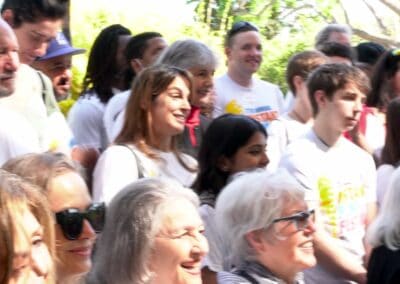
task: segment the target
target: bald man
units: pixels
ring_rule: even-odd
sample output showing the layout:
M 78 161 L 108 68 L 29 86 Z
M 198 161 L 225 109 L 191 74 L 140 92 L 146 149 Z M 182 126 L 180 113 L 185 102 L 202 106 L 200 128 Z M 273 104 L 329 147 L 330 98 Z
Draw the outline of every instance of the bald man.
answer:
M 39 151 L 39 141 L 35 132 L 26 119 L 17 113 L 10 110 L 4 107 L 0 107 L 0 167 L 9 159 L 22 154 Z M 2 100 L 13 93 L 15 89 L 15 83 L 16 73 L 20 64 L 18 54 L 19 47 L 14 32 L 6 22 L 0 19 L 0 100 Z

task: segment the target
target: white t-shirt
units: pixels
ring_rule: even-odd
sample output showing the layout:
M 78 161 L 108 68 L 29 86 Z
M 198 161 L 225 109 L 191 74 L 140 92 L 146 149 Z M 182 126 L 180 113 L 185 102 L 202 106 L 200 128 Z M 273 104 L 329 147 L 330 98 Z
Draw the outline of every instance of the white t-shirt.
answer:
M 118 115 L 125 109 L 126 105 L 131 93 L 131 90 L 127 90 L 125 91 L 117 94 L 112 97 L 105 108 L 103 119 L 104 124 L 108 141 L 113 142 L 116 136 L 116 135 L 113 134 L 114 125 L 116 122 Z
M 42 151 L 53 150 L 63 152 L 69 155 L 73 140 L 72 133 L 64 117 L 59 109 L 52 91 L 52 85 L 48 77 L 42 74 L 43 82 L 42 82 L 36 70 L 25 64 L 21 64 L 17 72 L 16 79 L 16 89 L 14 93 L 8 97 L 0 99 L 0 105 L 8 109 L 16 112 L 23 116 L 36 133 L 39 140 L 39 144 Z M 47 98 L 51 104 L 51 111 L 46 107 L 43 96 L 43 83 L 44 83 L 50 94 Z
M 23 154 L 35 152 L 40 152 L 39 140 L 36 132 L 27 120 L 22 116 L 18 113 L 9 110 L 4 107 L 0 107 L 0 121 L 3 123 L 0 123 L 0 166 L 10 159 Z
M 213 117 L 217 117 L 225 113 L 242 114 L 250 116 L 261 122 L 266 127 L 282 113 L 284 109 L 284 104 L 283 95 L 278 86 L 262 80 L 253 77 L 251 87 L 244 87 L 238 84 L 229 77 L 227 73 L 215 80 L 216 99 Z
M 95 147 L 95 148 L 104 150 L 108 146 L 108 142 L 103 121 L 103 117 L 105 108 L 105 104 L 101 102 L 99 98 L 93 93 L 81 96 L 73 106 L 69 112 L 68 117 L 68 123 L 74 135 L 76 145 L 85 145 Z
M 139 178 L 138 169 L 139 166 L 142 168 L 142 175 L 145 177 L 159 177 L 177 181 L 185 187 L 190 187 L 194 181 L 196 176 L 196 172 L 191 172 L 185 169 L 178 160 L 173 152 L 167 152 L 155 151 L 160 156 L 161 160 L 155 160 L 150 158 L 140 151 L 133 145 L 129 148 L 121 145 L 112 145 L 105 150 L 100 156 L 95 168 L 93 175 L 93 197 L 94 201 L 104 201 L 108 204 L 116 194 L 127 185 L 135 181 Z M 197 169 L 197 161 L 188 155 L 181 154 L 184 161 L 189 167 Z M 138 165 L 135 157 L 131 150 L 134 150 L 139 161 L 140 165 Z
M 310 129 L 311 123 L 304 124 L 292 118 L 286 113 L 276 120 L 272 121 L 268 128 L 267 150 L 267 154 L 269 161 L 267 169 L 272 171 L 276 170 L 281 157 L 285 150 L 288 144 L 289 144 L 303 135 Z
M 379 166 L 377 170 L 377 198 L 378 206 L 381 207 L 383 203 L 384 197 L 388 189 L 393 172 L 397 169 L 391 165 L 387 164 L 382 164 L 384 165 Z
M 354 260 L 361 262 L 365 252 L 363 242 L 366 227 L 367 209 L 367 204 L 376 202 L 376 172 L 374 162 L 370 155 L 344 137 L 340 137 L 337 143 L 331 147 L 326 146 L 311 129 L 306 134 L 289 145 L 283 155 L 279 165 L 287 169 L 307 190 L 307 199 L 315 199 L 320 209 L 327 232 L 340 243 L 342 247 L 354 255 Z M 306 271 L 306 283 L 347 283 L 339 281 L 338 277 L 325 270 L 319 265 Z
M 215 209 L 209 205 L 205 204 L 200 206 L 199 211 L 201 217 L 203 221 L 205 228 L 205 235 L 207 239 L 209 246 L 209 252 L 205 257 L 202 263 L 202 267 L 208 267 L 212 271 L 216 272 L 223 271 L 223 256 L 222 247 L 223 241 L 219 233 L 215 220 Z

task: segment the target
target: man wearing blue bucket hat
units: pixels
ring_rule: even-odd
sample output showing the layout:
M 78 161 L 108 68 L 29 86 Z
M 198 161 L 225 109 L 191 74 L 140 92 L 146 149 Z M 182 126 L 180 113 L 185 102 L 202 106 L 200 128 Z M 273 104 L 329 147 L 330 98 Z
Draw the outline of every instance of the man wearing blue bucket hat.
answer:
M 59 101 L 68 98 L 71 85 L 72 76 L 71 67 L 72 55 L 81 54 L 85 52 L 85 49 L 77 48 L 72 47 L 62 32 L 59 32 L 56 37 L 50 42 L 45 55 L 39 58 L 32 64 L 34 68 L 39 70 L 48 76 L 51 80 L 56 98 Z

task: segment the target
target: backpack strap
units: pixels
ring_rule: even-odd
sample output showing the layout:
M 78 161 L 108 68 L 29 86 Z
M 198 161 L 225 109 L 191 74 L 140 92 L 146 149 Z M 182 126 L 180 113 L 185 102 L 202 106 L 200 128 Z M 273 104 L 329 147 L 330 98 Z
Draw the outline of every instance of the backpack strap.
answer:
M 135 159 L 137 167 L 138 173 L 138 179 L 144 178 L 143 171 L 144 173 L 144 169 L 142 164 L 134 149 L 132 149 L 132 147 L 126 144 L 121 143 L 116 145 L 122 146 L 128 148 L 133 155 Z

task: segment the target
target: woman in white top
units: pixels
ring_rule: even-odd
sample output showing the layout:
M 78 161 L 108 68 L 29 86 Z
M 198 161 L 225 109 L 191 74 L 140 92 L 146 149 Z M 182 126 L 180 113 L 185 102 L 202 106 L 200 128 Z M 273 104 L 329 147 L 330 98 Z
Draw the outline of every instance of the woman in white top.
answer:
M 389 184 L 390 179 L 394 171 L 400 164 L 400 150 L 399 146 L 400 142 L 400 132 L 399 128 L 400 116 L 400 98 L 394 98 L 389 104 L 387 108 L 386 117 L 386 134 L 385 143 L 381 155 L 380 165 L 377 170 L 377 199 L 379 207 L 381 207 L 383 200 Z
M 183 132 L 185 125 L 185 120 L 190 111 L 189 97 L 192 89 L 192 81 L 189 73 L 179 68 L 162 65 L 157 65 L 145 69 L 136 77 L 132 87 L 132 93 L 127 104 L 125 120 L 121 131 L 115 140 L 115 144 L 111 146 L 100 156 L 93 175 L 93 199 L 108 202 L 126 185 L 142 177 L 162 177 L 174 180 L 186 187 L 191 186 L 196 176 L 197 162 L 189 156 L 178 152 L 175 145 L 177 135 Z

